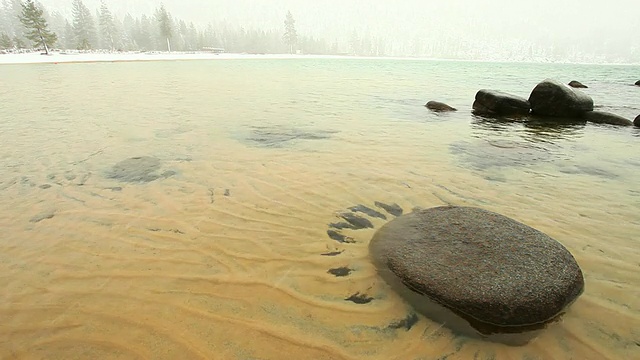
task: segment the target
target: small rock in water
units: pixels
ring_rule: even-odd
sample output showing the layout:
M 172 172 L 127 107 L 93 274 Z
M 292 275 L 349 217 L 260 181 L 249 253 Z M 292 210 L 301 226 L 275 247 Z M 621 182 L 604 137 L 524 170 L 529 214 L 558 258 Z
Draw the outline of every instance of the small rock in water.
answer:
M 55 210 L 47 210 L 49 211 L 45 211 L 31 218 L 30 221 L 32 223 L 37 223 L 44 220 L 53 218 L 55 214 Z
M 636 86 L 640 86 L 640 80 L 638 80 L 635 84 Z
M 344 251 L 345 250 L 342 250 L 338 251 L 334 251 L 322 253 L 321 256 L 331 256 L 331 257 L 339 255 L 343 253 Z
M 424 106 L 431 110 L 435 112 L 445 112 L 456 111 L 458 110 L 444 103 L 436 101 L 430 101 Z
M 359 205 L 348 208 L 353 212 L 360 212 L 372 217 L 378 218 L 386 220 L 387 219 L 385 215 L 375 210 L 363 205 L 359 204 Z
M 354 226 L 349 223 L 343 222 L 340 222 L 336 223 L 331 223 L 330 222 L 329 227 L 341 230 L 342 229 L 354 229 Z
M 407 317 L 399 321 L 393 323 L 388 326 L 389 328 L 394 329 L 399 329 L 403 328 L 408 331 L 409 330 L 419 321 L 419 319 L 416 313 L 411 312 L 411 313 L 407 315 Z
M 394 203 L 390 205 L 380 202 L 376 201 L 374 204 L 378 207 L 383 209 L 390 214 L 395 216 L 399 216 L 403 214 L 403 210 L 398 204 Z
M 570 82 L 569 83 L 568 85 L 574 88 L 588 88 L 587 86 L 578 81 L 574 80 Z
M 635 125 L 633 126 L 640 127 L 640 115 L 638 115 L 635 119 L 633 123 Z
M 330 229 L 331 230 L 327 230 L 327 235 L 332 239 L 341 243 L 352 243 L 356 242 L 353 239 L 338 232 Z
M 367 228 L 372 228 L 374 227 L 372 223 L 367 219 L 353 214 L 354 213 L 343 213 L 339 215 L 345 220 L 352 225 L 353 225 L 353 228 L 357 230 Z
M 350 269 L 347 267 L 338 267 L 340 268 L 335 268 L 328 270 L 328 273 L 333 275 L 337 277 L 344 277 L 349 275 L 352 271 L 352 269 Z
M 606 112 L 598 111 L 593 111 L 586 113 L 585 118 L 589 123 L 590 122 L 601 124 L 606 124 L 622 126 L 631 126 L 634 124 L 630 120 L 615 114 Z
M 372 301 L 374 299 L 373 298 L 361 293 L 358 292 L 345 299 L 347 301 L 351 301 L 357 304 L 366 304 Z

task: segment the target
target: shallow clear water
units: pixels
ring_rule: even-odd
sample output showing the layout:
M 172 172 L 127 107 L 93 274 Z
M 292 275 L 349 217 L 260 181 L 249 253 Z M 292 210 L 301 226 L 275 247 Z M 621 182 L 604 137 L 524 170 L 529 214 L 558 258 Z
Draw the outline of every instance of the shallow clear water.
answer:
M 0 358 L 307 359 L 565 359 L 630 359 L 640 355 L 640 182 L 640 130 L 588 124 L 557 127 L 489 120 L 470 115 L 470 106 L 478 88 L 499 89 L 526 97 L 538 82 L 549 77 L 565 82 L 576 79 L 590 86 L 586 91 L 600 108 L 632 119 L 640 113 L 640 89 L 632 85 L 640 73 L 639 67 L 473 63 L 396 60 L 317 60 L 307 59 L 18 65 L 0 66 L 0 227 L 0 319 Z M 515 218 L 546 233 L 567 246 L 585 272 L 586 291 L 559 322 L 552 324 L 526 346 L 510 346 L 457 335 L 446 327 L 420 316 L 411 330 L 391 328 L 414 311 L 378 277 L 368 257 L 367 243 L 376 229 L 343 231 L 357 242 L 343 245 L 327 237 L 327 226 L 339 212 L 358 203 L 373 207 L 375 201 L 400 204 L 405 210 L 449 204 L 477 206 Z M 127 183 L 108 177 L 114 164 L 137 155 L 160 159 L 159 179 L 146 183 Z M 427 100 L 443 100 L 461 111 L 440 116 L 422 107 Z M 326 271 L 346 265 L 354 271 L 347 277 L 335 277 Z M 365 305 L 344 300 L 357 292 L 374 298 Z M 378 229 L 385 221 L 371 219 Z M 343 250 L 336 257 L 321 254 Z

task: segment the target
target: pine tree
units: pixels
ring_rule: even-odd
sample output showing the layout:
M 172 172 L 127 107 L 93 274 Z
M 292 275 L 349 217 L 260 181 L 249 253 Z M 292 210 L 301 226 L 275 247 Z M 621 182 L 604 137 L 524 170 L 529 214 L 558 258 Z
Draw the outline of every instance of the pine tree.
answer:
M 285 31 L 283 36 L 283 40 L 285 44 L 289 46 L 290 53 L 293 53 L 293 49 L 297 42 L 297 33 L 295 27 L 295 21 L 290 11 L 288 11 L 284 24 L 285 26 Z
M 0 33 L 0 49 L 9 49 L 13 48 L 13 43 L 11 39 L 6 33 L 2 33 L 1 35 Z
M 22 8 L 23 8 L 21 0 L 3 0 L 3 5 L 4 15 L 2 19 L 0 19 L 2 22 L 2 26 L 7 33 L 8 36 L 16 38 L 21 40 L 25 39 L 23 35 L 22 26 L 20 21 L 20 17 L 22 13 Z M 13 42 L 16 43 L 15 39 Z
M 73 0 L 72 6 L 73 22 L 73 26 L 76 38 L 76 44 L 78 49 L 85 50 L 92 48 L 91 40 L 95 37 L 95 24 L 90 11 L 81 0 Z
M 75 39 L 75 32 L 72 25 L 71 25 L 67 20 L 65 24 L 64 37 L 64 41 L 63 45 L 65 49 L 70 49 L 74 48 L 76 44 Z
M 34 46 L 42 45 L 47 55 L 49 54 L 49 45 L 53 45 L 57 40 L 56 34 L 50 31 L 46 21 L 43 16 L 43 10 L 37 7 L 32 0 L 28 0 L 22 4 L 22 13 L 20 16 L 20 20 L 27 30 L 26 37 L 34 43 Z
M 64 48 L 66 44 L 65 33 L 65 25 L 67 21 L 61 13 L 57 11 L 53 11 L 48 18 L 45 10 L 44 16 L 49 25 L 49 28 L 57 35 L 58 39 L 56 43 L 56 47 L 60 47 Z M 35 4 L 38 5 L 38 3 Z
M 134 40 L 138 47 L 142 50 L 154 50 L 155 48 L 154 40 L 152 36 L 151 21 L 147 16 L 143 14 L 138 21 L 136 19 L 136 23 L 134 35 Z
M 25 43 L 21 37 L 15 36 L 13 39 L 14 47 L 18 49 L 26 49 L 27 47 Z
M 163 40 L 166 39 L 167 46 L 167 50 L 171 53 L 171 46 L 170 41 L 172 37 L 173 33 L 171 16 L 170 15 L 165 8 L 162 3 L 156 11 L 155 17 L 160 29 L 160 35 L 162 36 Z
M 116 38 L 114 20 L 112 15 L 105 2 L 102 0 L 99 15 L 99 24 L 101 32 L 103 43 L 108 45 L 111 51 L 113 51 L 115 46 L 115 36 Z

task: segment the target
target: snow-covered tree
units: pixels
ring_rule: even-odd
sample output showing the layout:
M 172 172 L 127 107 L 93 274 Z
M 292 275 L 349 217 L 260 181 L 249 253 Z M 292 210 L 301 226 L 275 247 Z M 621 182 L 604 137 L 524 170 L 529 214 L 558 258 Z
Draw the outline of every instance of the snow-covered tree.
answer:
M 105 2 L 102 0 L 99 13 L 99 26 L 103 45 L 107 46 L 111 50 L 113 51 L 115 47 L 115 42 L 116 34 L 114 20 L 112 15 Z
M 76 38 L 76 45 L 78 49 L 84 50 L 92 48 L 92 42 L 95 38 L 95 23 L 90 10 L 86 6 L 81 0 L 73 0 L 72 6 L 73 22 L 73 26 Z
M 21 22 L 27 30 L 26 37 L 36 46 L 42 46 L 44 49 L 46 54 L 49 54 L 49 46 L 52 46 L 57 40 L 57 35 L 48 29 L 48 25 L 43 15 L 43 10 L 37 7 L 32 0 L 28 0 L 22 4 L 22 12 L 19 18 Z
M 1 33 L 0 36 L 0 49 L 9 49 L 13 48 L 13 42 L 9 36 L 5 33 Z
M 288 10 L 284 23 L 285 27 L 285 31 L 283 36 L 283 40 L 286 45 L 289 46 L 290 53 L 294 53 L 294 46 L 297 44 L 298 38 L 295 26 L 295 21 L 291 12 Z
M 161 7 L 156 10 L 155 17 L 159 27 L 160 33 L 164 42 L 166 38 L 167 49 L 170 53 L 171 49 L 171 40 L 173 36 L 173 29 L 172 20 L 170 15 L 167 11 L 163 3 L 159 6 Z

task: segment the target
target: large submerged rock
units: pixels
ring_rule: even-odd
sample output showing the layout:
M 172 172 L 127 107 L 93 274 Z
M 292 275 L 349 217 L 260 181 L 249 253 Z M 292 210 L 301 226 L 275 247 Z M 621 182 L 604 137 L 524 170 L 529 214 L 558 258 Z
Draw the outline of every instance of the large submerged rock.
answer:
M 635 125 L 633 126 L 640 127 L 640 115 L 638 115 L 634 120 L 633 124 Z
M 558 317 L 583 291 L 584 283 L 582 272 L 572 255 L 558 242 L 541 232 L 505 216 L 477 208 L 447 206 L 428 209 L 421 209 L 399 217 L 384 225 L 374 236 L 369 245 L 371 255 L 380 275 L 390 284 L 398 284 L 410 290 L 405 298 L 413 297 L 426 302 L 436 302 L 463 318 L 477 330 L 484 334 L 499 333 L 514 333 L 543 328 L 544 324 Z
M 124 182 L 143 183 L 154 181 L 163 178 L 168 178 L 176 173 L 172 171 L 166 171 L 162 173 L 159 173 L 161 166 L 161 161 L 154 157 L 144 156 L 142 157 L 133 157 L 122 161 L 116 164 L 106 173 L 106 177 Z
M 551 79 L 547 79 L 536 86 L 530 95 L 529 100 L 532 109 L 532 113 L 536 115 L 556 117 L 566 117 L 570 118 L 577 117 L 582 117 L 586 113 L 593 110 L 593 99 L 579 90 L 575 90 L 568 86 Z
M 640 80 L 638 80 L 635 84 L 636 86 L 640 86 Z
M 477 92 L 473 106 L 474 113 L 482 115 L 527 115 L 530 111 L 530 105 L 529 101 L 521 97 L 494 90 L 481 89 Z
M 621 116 L 612 113 L 599 111 L 593 111 L 585 114 L 585 119 L 590 122 L 602 124 L 606 124 L 624 126 L 632 126 L 633 124 L 631 121 Z

